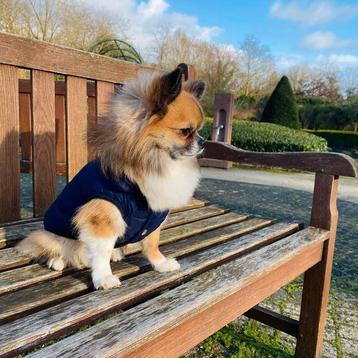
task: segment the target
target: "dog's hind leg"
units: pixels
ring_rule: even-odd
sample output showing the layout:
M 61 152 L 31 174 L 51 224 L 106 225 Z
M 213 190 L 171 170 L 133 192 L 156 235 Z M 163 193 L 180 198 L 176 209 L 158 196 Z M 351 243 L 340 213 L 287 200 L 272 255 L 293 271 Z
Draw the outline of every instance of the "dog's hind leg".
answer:
M 84 248 L 84 244 L 76 240 L 65 238 L 45 230 L 36 230 L 20 242 L 15 248 L 19 253 L 40 261 L 45 261 L 48 267 L 57 271 L 61 271 L 67 267 L 82 268 L 88 266 L 88 260 Z
M 81 207 L 74 217 L 73 221 L 79 233 L 79 240 L 85 244 L 92 274 L 92 278 L 93 284 L 96 289 L 106 289 L 116 287 L 120 285 L 119 278 L 112 273 L 110 262 L 115 243 L 118 237 L 124 236 L 126 225 L 118 208 L 110 202 L 102 199 L 93 199 Z

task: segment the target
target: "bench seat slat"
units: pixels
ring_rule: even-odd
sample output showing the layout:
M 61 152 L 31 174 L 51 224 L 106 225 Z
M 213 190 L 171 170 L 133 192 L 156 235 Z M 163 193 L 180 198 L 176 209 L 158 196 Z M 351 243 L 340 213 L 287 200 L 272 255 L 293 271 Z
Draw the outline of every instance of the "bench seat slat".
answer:
M 170 214 L 167 221 L 164 225 L 164 229 L 199 220 L 226 213 L 227 210 L 219 208 L 215 206 L 206 206 L 201 208 Z M 29 263 L 30 259 L 27 257 L 18 255 L 15 250 L 11 248 L 0 250 L 0 271 L 7 270 L 11 268 L 15 268 Z M 31 224 L 26 232 L 31 231 L 35 229 L 39 229 L 43 227 L 42 222 L 35 224 Z M 13 235 L 17 235 L 21 233 L 22 236 L 17 239 L 19 240 L 23 235 L 20 228 L 16 227 L 14 229 Z M 10 239 L 15 241 L 16 237 Z M 186 213 L 190 213 L 190 215 Z
M 73 275 L 61 277 L 54 281 L 48 281 L 37 284 L 6 295 L 0 296 L 0 322 L 41 306 L 78 295 L 89 290 L 91 286 L 89 271 L 84 270 Z M 176 242 L 162 247 L 163 254 L 177 257 L 230 239 L 251 232 L 256 229 L 269 225 L 272 221 L 254 218 L 245 221 L 223 227 L 182 240 L 184 243 Z M 126 262 L 116 263 L 112 263 L 113 272 L 120 277 L 131 275 L 145 269 L 149 269 L 149 263 L 138 255 L 126 259 Z
M 0 271 L 4 271 L 7 270 L 21 266 L 28 264 L 32 261 L 30 257 L 21 255 L 13 248 L 8 248 L 0 250 Z
M 205 206 L 200 208 L 183 211 L 170 214 L 164 224 L 164 228 L 168 228 L 196 221 L 214 216 L 225 213 L 229 210 L 220 208 L 216 206 Z
M 0 335 L 0 354 L 12 352 L 20 347 L 32 347 L 40 342 L 78 325 L 84 321 L 93 320 L 98 316 L 123 307 L 138 296 L 144 299 L 145 296 L 161 289 L 177 285 L 182 281 L 186 281 L 192 276 L 204 270 L 220 264 L 228 259 L 232 259 L 255 247 L 273 242 L 298 230 L 298 224 L 280 223 L 264 228 L 259 231 L 244 236 L 186 257 L 180 260 L 181 266 L 181 271 L 164 274 L 156 272 L 147 272 L 127 280 L 122 283 L 121 287 L 115 290 L 92 292 L 23 318 L 2 326 L 4 334 Z
M 271 244 L 200 275 L 193 280 L 171 290 L 85 330 L 69 337 L 30 355 L 30 357 L 103 357 L 164 357 L 174 357 L 183 352 L 183 340 L 186 348 L 190 345 L 198 343 L 210 333 L 226 324 L 228 318 L 232 320 L 236 311 L 247 310 L 248 305 L 254 306 L 264 292 L 273 292 L 288 280 L 292 278 L 302 270 L 317 263 L 322 258 L 323 241 L 329 237 L 327 231 L 311 227 Z M 232 302 L 230 306 L 222 304 L 244 292 L 247 287 L 252 288 L 256 282 L 260 282 L 261 291 L 245 295 L 239 305 Z M 198 318 L 204 318 L 211 323 L 198 327 Z M 270 276 L 270 280 L 266 280 L 268 273 L 276 272 L 280 274 L 276 277 Z M 216 317 L 212 314 L 214 308 L 219 310 Z M 161 337 L 161 343 L 155 345 L 156 339 Z M 287 271 L 287 266 L 290 262 L 292 270 Z M 193 260 L 198 260 L 199 255 L 194 255 Z M 172 344 L 175 332 L 175 338 L 176 344 Z M 262 286 L 262 278 L 267 285 Z M 170 338 L 171 345 L 166 344 Z M 187 329 L 194 326 L 195 330 Z
M 7 224 L 0 228 L 0 248 L 2 248 L 15 245 L 18 241 L 25 237 L 30 233 L 35 230 L 44 228 L 41 220 L 32 221 L 35 219 L 31 219 L 31 222 L 22 223 L 18 221 L 13 225 L 7 225 Z M 183 207 L 175 209 L 171 211 L 170 217 L 175 214 L 178 213 L 197 208 L 205 207 L 206 203 L 197 199 L 192 199 L 192 201 L 187 205 Z M 196 221 L 194 217 L 190 219 L 189 218 L 187 222 Z M 226 211 L 225 209 L 221 209 L 217 208 L 218 210 L 222 210 Z M 214 206 L 210 206 L 211 208 Z
M 181 207 L 170 210 L 171 213 L 174 213 L 183 211 L 195 208 L 203 207 L 204 206 L 208 204 L 204 201 L 194 198 L 192 198 L 191 202 L 188 204 Z

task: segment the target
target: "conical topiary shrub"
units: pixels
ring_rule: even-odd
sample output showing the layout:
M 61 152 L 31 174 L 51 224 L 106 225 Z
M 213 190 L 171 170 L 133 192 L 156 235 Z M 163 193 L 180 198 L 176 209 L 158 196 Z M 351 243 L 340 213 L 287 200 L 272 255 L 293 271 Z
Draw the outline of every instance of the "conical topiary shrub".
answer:
M 287 77 L 283 76 L 278 83 L 276 87 L 272 93 L 264 109 L 262 116 L 262 121 L 267 122 L 274 123 L 288 127 L 295 128 L 297 129 L 301 127 L 296 103 L 291 86 Z

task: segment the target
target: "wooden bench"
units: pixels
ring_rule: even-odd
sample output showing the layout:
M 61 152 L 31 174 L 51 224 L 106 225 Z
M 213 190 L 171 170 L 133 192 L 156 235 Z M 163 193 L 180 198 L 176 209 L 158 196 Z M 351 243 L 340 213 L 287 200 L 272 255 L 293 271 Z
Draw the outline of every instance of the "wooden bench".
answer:
M 296 357 L 319 357 L 323 337 L 337 222 L 336 196 L 339 175 L 358 177 L 357 164 L 350 158 L 341 154 L 299 153 L 256 153 L 244 151 L 220 143 L 208 142 L 204 155 L 209 158 L 274 167 L 297 169 L 315 172 L 316 176 L 310 227 L 304 228 L 298 223 L 279 223 L 271 218 L 266 219 L 239 214 L 193 199 L 190 205 L 173 211 L 165 225 L 161 238 L 162 251 L 168 256 L 177 257 L 181 265 L 181 271 L 163 274 L 153 271 L 134 245 L 130 247 L 127 258 L 122 262 L 112 264 L 113 270 L 124 281 L 118 289 L 103 291 L 92 291 L 89 270 L 57 272 L 52 271 L 17 254 L 12 246 L 31 231 L 42 226 L 41 216 L 55 196 L 56 162 L 55 144 L 54 73 L 67 75 L 65 87 L 67 147 L 66 173 L 69 180 L 88 159 L 87 145 L 81 141 L 81 131 L 85 130 L 88 122 L 86 79 L 96 80 L 96 113 L 100 114 L 105 110 L 103 105 L 115 86 L 135 75 L 139 68 L 152 69 L 56 46 L 23 39 L 15 36 L 0 34 L 0 219 L 3 223 L 0 228 L 0 356 L 4 357 L 27 353 L 34 357 L 176 357 L 185 352 L 228 323 L 243 314 L 272 326 L 297 338 Z M 34 219 L 20 220 L 20 187 L 18 98 L 19 94 L 17 67 L 25 67 L 32 70 L 31 110 L 32 122 L 32 168 L 34 184 Z M 295 320 L 256 306 L 263 300 L 304 272 L 304 286 L 300 320 Z

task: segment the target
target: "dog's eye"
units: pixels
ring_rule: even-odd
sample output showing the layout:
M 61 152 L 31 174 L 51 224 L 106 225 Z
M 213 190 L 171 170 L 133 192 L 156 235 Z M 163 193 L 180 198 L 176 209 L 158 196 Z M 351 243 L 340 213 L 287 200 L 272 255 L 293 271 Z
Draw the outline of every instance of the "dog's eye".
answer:
M 191 134 L 192 130 L 191 128 L 182 128 L 184 129 L 180 129 L 182 135 L 186 137 L 187 137 Z

